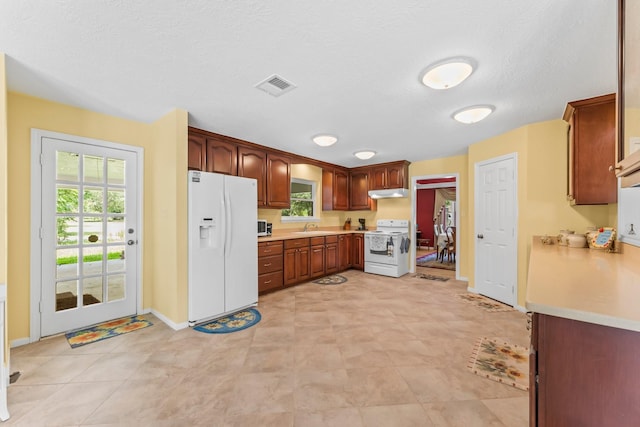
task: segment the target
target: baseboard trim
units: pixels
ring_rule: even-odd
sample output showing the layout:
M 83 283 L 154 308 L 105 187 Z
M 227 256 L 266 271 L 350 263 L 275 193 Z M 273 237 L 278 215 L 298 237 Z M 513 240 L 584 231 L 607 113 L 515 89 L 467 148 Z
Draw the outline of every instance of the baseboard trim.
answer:
M 24 338 L 20 338 L 15 340 L 12 340 L 10 343 L 10 348 L 20 347 L 21 346 L 26 345 L 31 343 L 30 338 L 28 337 Z
M 151 308 L 150 313 L 157 317 L 167 325 L 175 331 L 188 328 L 188 324 L 187 322 L 177 323 L 174 322 L 162 314 Z

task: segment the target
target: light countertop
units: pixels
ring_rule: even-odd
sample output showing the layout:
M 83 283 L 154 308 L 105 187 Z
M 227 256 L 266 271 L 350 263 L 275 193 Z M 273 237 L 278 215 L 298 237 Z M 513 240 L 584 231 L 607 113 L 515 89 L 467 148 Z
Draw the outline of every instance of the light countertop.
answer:
M 533 312 L 640 332 L 640 249 L 629 245 L 623 245 L 622 253 L 609 253 L 605 251 L 586 248 L 573 248 L 556 244 L 543 246 L 539 237 L 534 237 L 531 250 L 527 285 L 526 308 Z
M 272 236 L 266 236 L 258 237 L 258 243 L 272 241 L 293 239 L 302 238 L 306 238 L 344 234 L 362 234 L 373 229 L 369 228 L 366 230 L 359 230 L 355 229 L 345 230 L 341 227 L 325 227 L 327 228 L 315 229 L 310 230 L 312 231 L 304 232 L 301 230 L 286 229 L 282 230 L 274 230 Z

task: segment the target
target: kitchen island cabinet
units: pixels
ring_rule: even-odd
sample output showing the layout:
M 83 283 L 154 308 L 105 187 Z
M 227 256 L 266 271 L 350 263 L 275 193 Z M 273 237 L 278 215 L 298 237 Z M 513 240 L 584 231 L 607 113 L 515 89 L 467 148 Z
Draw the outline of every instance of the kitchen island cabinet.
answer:
M 623 245 L 622 253 L 612 253 L 584 248 L 571 248 L 555 244 L 543 245 L 538 238 L 533 238 L 527 285 L 526 308 L 533 312 L 530 366 L 530 426 L 636 426 L 640 417 L 640 303 L 640 267 L 637 262 L 640 252 L 639 248 Z

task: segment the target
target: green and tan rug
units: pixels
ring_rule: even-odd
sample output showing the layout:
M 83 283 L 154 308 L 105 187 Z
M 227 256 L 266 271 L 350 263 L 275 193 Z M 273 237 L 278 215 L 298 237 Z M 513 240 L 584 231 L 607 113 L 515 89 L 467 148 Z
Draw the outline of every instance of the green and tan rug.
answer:
M 483 337 L 478 340 L 475 345 L 467 367 L 475 374 L 525 391 L 529 390 L 529 350 L 525 348 L 496 339 Z
M 74 348 L 92 343 L 145 328 L 154 325 L 143 316 L 133 316 L 105 322 L 89 328 L 68 332 L 65 335 L 71 347 Z
M 461 298 L 465 301 L 471 304 L 490 312 L 496 312 L 513 311 L 514 308 L 502 303 L 496 301 L 492 299 L 478 294 L 469 293 L 457 294 Z

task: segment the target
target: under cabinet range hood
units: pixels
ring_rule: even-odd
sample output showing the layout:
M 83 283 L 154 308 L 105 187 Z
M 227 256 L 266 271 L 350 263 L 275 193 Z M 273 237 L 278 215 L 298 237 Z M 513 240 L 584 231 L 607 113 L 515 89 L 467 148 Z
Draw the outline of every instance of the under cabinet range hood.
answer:
M 398 188 L 394 189 L 372 190 L 368 191 L 368 195 L 373 199 L 390 198 L 407 198 L 409 193 L 408 189 L 402 188 Z

